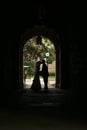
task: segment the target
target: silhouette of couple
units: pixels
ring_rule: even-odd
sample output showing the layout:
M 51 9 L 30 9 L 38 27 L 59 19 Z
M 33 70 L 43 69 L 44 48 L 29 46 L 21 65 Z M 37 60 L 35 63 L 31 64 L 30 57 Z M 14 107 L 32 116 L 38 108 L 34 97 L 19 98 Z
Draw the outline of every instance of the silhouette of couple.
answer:
M 37 61 L 36 64 L 35 70 L 36 68 L 35 73 L 35 77 L 34 77 L 32 85 L 31 84 L 31 89 L 35 91 L 41 90 L 41 85 L 39 76 L 41 75 L 43 77 L 44 85 L 44 89 L 47 90 L 48 90 L 48 78 L 49 74 L 48 71 L 48 67 L 45 62 L 45 60 L 41 60 L 43 61 Z M 40 66 L 42 63 L 42 69 L 40 72 Z

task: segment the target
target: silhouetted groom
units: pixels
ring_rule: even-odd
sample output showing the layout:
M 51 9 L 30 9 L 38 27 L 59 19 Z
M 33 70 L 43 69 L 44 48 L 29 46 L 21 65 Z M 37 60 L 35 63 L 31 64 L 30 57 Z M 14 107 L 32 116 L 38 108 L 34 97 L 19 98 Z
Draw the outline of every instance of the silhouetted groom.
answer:
M 45 62 L 45 60 L 42 60 L 42 69 L 41 74 L 43 78 L 44 82 L 44 87 L 47 91 L 48 89 L 48 78 L 49 74 L 48 71 L 48 67 Z

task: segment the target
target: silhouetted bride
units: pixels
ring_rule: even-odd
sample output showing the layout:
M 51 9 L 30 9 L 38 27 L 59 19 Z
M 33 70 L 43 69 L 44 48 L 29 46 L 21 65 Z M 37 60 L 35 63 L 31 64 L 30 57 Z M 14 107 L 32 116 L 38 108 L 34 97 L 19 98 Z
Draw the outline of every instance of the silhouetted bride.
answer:
M 35 72 L 35 76 L 33 80 L 33 82 L 31 86 L 31 89 L 35 91 L 37 91 L 41 89 L 41 85 L 39 76 L 40 72 L 40 66 L 41 62 L 39 61 L 37 63 L 36 61 L 36 66 L 35 70 L 36 68 Z

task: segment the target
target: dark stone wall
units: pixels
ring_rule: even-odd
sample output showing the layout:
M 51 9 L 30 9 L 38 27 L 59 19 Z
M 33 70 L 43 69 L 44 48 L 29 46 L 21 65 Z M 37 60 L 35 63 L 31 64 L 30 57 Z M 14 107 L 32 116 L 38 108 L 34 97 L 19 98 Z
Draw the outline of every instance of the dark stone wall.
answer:
M 45 5 L 46 11 L 46 17 L 41 20 L 38 18 L 37 14 L 37 10 L 39 6 L 38 2 L 34 4 L 32 2 L 29 4 L 22 4 L 20 7 L 18 4 L 14 5 L 10 3 L 10 5 L 6 7 L 5 8 L 6 11 L 2 13 L 1 24 L 1 53 L 0 51 L 1 57 L 1 61 L 0 68 L 1 74 L 0 74 L 2 86 L 0 84 L 0 90 L 1 94 L 3 97 L 7 97 L 8 95 L 13 93 L 19 86 L 19 74 L 18 76 L 19 70 L 19 47 L 21 35 L 25 32 L 27 28 L 31 28 L 35 25 L 39 25 L 43 24 L 54 29 L 59 36 L 59 39 L 61 43 L 62 59 L 62 84 L 61 88 L 64 89 L 72 88 L 77 90 L 79 89 L 80 90 L 83 84 L 84 90 L 86 87 L 86 76 L 84 79 L 84 71 L 86 75 L 86 71 L 87 60 L 85 44 L 81 39 L 82 35 L 82 30 L 81 30 L 83 25 L 80 20 L 82 16 L 81 15 L 79 8 L 77 10 L 77 6 L 75 7 L 76 3 L 73 7 L 67 5 L 67 3 L 63 8 L 61 2 L 60 4 L 59 2 L 60 6 L 55 3 L 51 3 L 54 4 L 49 6 L 49 2 Z M 78 95 L 78 91 L 76 91 L 77 93 Z M 9 9 L 6 8 L 9 7 Z

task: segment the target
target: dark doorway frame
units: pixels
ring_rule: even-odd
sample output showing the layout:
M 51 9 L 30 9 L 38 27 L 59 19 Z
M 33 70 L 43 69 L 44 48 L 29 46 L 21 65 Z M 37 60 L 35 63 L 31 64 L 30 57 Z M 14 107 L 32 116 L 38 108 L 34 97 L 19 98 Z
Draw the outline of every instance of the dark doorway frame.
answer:
M 23 88 L 23 49 L 26 42 L 29 39 L 37 35 L 42 35 L 49 38 L 53 43 L 55 48 L 56 60 L 56 84 L 55 88 L 61 88 L 61 43 L 60 43 L 58 34 L 56 34 L 56 32 L 52 29 L 46 27 L 46 26 L 40 25 L 42 26 L 35 26 L 31 28 L 26 30 L 21 37 L 21 39 L 19 49 L 19 87 L 22 88 Z

